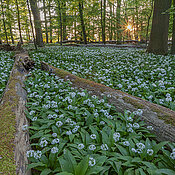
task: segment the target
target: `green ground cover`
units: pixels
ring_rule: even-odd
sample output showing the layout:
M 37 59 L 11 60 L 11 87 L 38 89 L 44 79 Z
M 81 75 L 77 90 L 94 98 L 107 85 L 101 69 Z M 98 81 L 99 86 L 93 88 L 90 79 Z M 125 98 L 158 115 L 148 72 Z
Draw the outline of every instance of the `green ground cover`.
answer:
M 43 61 L 48 63 L 58 68 L 66 70 L 78 76 L 98 82 L 106 85 L 115 89 L 119 89 L 132 95 L 137 96 L 150 101 L 151 102 L 159 104 L 169 108 L 175 111 L 175 56 L 170 55 L 166 56 L 157 56 L 152 54 L 148 54 L 141 50 L 131 49 L 123 50 L 115 48 L 99 48 L 57 47 L 49 47 L 46 49 L 40 49 L 38 52 L 34 51 L 30 53 L 32 58 L 37 61 Z
M 14 59 L 10 58 L 13 56 L 13 53 L 10 52 L 0 51 L 0 97 L 1 99 L 4 90 L 6 86 L 10 73 L 11 70 L 14 62 Z
M 40 70 L 35 69 L 28 75 L 28 79 L 25 84 L 28 95 L 28 101 L 27 105 L 28 109 L 27 116 L 30 120 L 30 126 L 23 126 L 23 131 L 29 128 L 31 145 L 32 149 L 27 151 L 27 156 L 31 162 L 28 168 L 34 168 L 33 174 L 50 175 L 89 175 L 93 174 L 106 175 L 110 174 L 129 175 L 136 174 L 141 175 L 152 174 L 150 175 L 162 174 L 175 175 L 175 143 L 164 142 L 158 143 L 153 139 L 155 137 L 149 132 L 154 128 L 151 126 L 145 127 L 144 123 L 135 118 L 133 114 L 142 115 L 142 110 L 138 110 L 133 113 L 127 111 L 123 114 L 119 114 L 112 105 L 108 104 L 105 98 L 100 100 L 95 96 L 90 96 L 84 89 L 78 90 L 72 87 L 70 82 L 66 82 L 58 77 L 49 74 Z M 166 148 L 169 144 L 169 149 Z

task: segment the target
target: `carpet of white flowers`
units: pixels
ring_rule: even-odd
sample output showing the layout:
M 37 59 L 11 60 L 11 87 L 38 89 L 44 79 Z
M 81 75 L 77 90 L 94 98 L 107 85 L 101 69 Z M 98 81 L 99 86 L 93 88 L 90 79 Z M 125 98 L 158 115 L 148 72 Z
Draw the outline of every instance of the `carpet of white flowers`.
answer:
M 32 52 L 31 57 L 37 61 L 41 60 L 46 62 L 54 66 L 68 71 L 78 76 L 98 82 L 106 85 L 113 88 L 121 90 L 128 93 L 142 98 L 169 108 L 175 111 L 175 56 L 170 55 L 166 56 L 157 56 L 152 54 L 148 54 L 143 51 L 132 49 L 124 50 L 113 48 L 93 48 L 61 47 L 54 47 L 52 48 L 42 49 L 37 52 Z
M 3 92 L 5 88 L 10 74 L 10 69 L 11 71 L 14 61 L 15 60 L 11 58 L 12 54 L 11 52 L 0 51 L 0 99 L 2 96 Z
M 126 174 L 130 175 L 133 174 L 143 175 L 148 174 L 162 174 L 175 175 L 175 143 L 164 142 L 158 143 L 153 139 L 154 137 L 149 131 L 155 128 L 151 126 L 145 127 L 144 123 L 135 118 L 133 113 L 127 111 L 123 114 L 119 114 L 112 105 L 108 104 L 105 97 L 102 99 L 97 98 L 95 95 L 91 96 L 84 90 L 71 87 L 71 82 L 66 82 L 58 77 L 51 74 L 51 75 L 38 69 L 35 69 L 29 73 L 27 81 L 25 82 L 28 95 L 28 99 L 26 115 L 30 120 L 30 126 L 24 125 L 22 129 L 25 130 L 29 129 L 30 133 L 31 150 L 28 150 L 26 154 L 31 163 L 28 168 L 34 168 L 33 174 L 50 175 L 112 175 L 117 174 L 121 175 Z M 142 115 L 142 109 L 135 112 L 136 116 Z M 169 144 L 169 149 L 166 148 Z

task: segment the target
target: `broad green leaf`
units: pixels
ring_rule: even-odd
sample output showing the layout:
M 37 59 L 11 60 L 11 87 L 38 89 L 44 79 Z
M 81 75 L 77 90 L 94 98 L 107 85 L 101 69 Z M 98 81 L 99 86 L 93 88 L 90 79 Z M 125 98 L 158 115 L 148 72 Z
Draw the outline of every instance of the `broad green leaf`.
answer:
M 40 175 L 47 175 L 51 173 L 52 171 L 53 170 L 46 168 L 48 169 L 44 169 L 41 173 Z
M 75 170 L 75 175 L 85 175 L 89 165 L 89 157 L 87 156 L 82 160 L 81 161 L 76 167 Z

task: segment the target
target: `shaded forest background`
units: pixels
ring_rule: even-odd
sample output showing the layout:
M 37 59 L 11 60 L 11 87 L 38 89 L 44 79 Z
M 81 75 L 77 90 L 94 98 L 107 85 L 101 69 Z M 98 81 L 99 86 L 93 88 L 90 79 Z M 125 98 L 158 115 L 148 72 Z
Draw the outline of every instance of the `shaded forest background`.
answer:
M 171 40 L 173 31 L 173 17 L 174 9 L 173 7 L 174 1 L 170 0 L 38 0 L 0 0 L 1 7 L 0 12 L 1 16 L 0 25 L 0 42 L 12 43 L 19 42 L 31 42 L 36 40 L 36 43 L 41 46 L 45 43 L 54 43 L 58 42 L 61 43 L 67 40 L 81 41 L 86 44 L 88 42 L 99 42 L 114 41 L 119 44 L 125 40 L 136 40 L 146 42 L 150 37 L 154 8 L 154 7 L 157 2 L 156 8 L 161 10 L 162 16 L 168 15 L 168 23 L 166 23 L 167 29 L 169 30 L 168 35 L 168 39 Z M 163 29 L 165 23 L 161 25 Z M 158 31 L 160 26 L 159 25 L 157 29 Z M 161 22 L 163 20 L 159 18 Z

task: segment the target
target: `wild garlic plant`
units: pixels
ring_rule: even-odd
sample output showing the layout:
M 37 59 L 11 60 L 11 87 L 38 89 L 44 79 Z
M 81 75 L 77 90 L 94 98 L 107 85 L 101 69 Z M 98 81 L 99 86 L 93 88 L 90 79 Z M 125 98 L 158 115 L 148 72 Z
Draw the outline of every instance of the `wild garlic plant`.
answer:
M 6 86 L 10 73 L 11 70 L 14 62 L 14 59 L 11 58 L 13 54 L 13 53 L 10 52 L 0 51 L 0 97 L 1 99 L 4 90 Z
M 167 175 L 175 174 L 175 144 L 167 142 L 158 142 L 154 140 L 154 135 L 149 131 L 154 129 L 153 126 L 146 127 L 144 123 L 139 120 L 139 115 L 142 115 L 142 110 L 139 109 L 133 113 L 127 111 L 123 114 L 117 112 L 115 108 L 104 99 L 99 99 L 96 95 L 91 96 L 83 89 L 78 89 L 72 86 L 71 82 L 67 82 L 53 74 L 49 74 L 38 69 L 34 69 L 29 75 L 25 83 L 28 94 L 28 102 L 27 104 L 28 112 L 25 113 L 30 120 L 30 126 L 24 126 L 25 130 L 29 128 L 31 147 L 32 149 L 27 151 L 26 155 L 31 162 L 28 167 L 35 169 L 35 173 L 47 175 L 57 175 L 61 174 L 70 175 L 90 175 L 94 174 L 98 175 L 131 174 L 169 174 Z
M 130 94 L 147 100 L 151 102 L 159 104 L 169 108 L 175 111 L 175 56 L 170 55 L 164 56 L 158 56 L 151 54 L 146 53 L 143 51 L 132 49 L 123 50 L 115 48 L 90 48 L 64 47 L 49 47 L 46 49 L 41 49 L 38 51 L 34 51 L 30 53 L 31 57 L 37 61 L 44 61 L 58 68 L 66 70 L 74 74 L 83 78 L 89 79 L 106 85 L 112 88 L 121 90 Z

